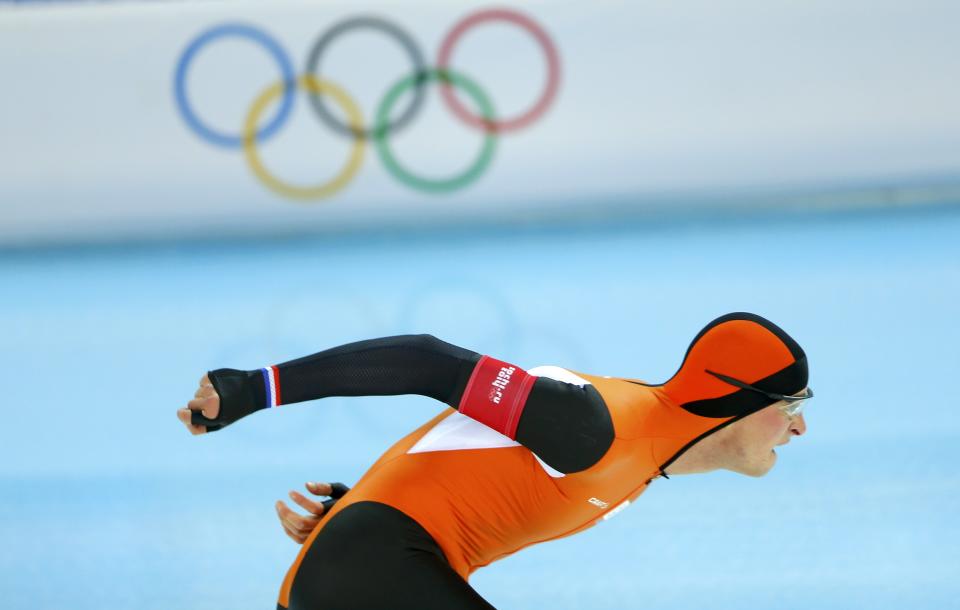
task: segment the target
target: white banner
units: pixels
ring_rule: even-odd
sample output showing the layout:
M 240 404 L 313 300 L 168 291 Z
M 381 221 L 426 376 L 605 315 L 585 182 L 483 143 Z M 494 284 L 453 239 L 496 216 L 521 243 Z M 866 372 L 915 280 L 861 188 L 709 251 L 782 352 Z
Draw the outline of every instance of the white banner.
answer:
M 615 200 L 628 209 L 680 198 L 823 185 L 875 184 L 927 176 L 960 174 L 960 81 L 956 77 L 960 4 L 948 1 L 844 1 L 770 2 L 762 0 L 663 2 L 527 2 L 491 7 L 475 2 L 303 2 L 175 2 L 18 6 L 0 9 L 0 243 L 315 229 L 519 217 L 588 207 Z M 307 88 L 319 88 L 320 110 Z M 350 112 L 359 117 L 353 127 L 345 123 Z M 377 112 L 385 116 L 376 134 Z

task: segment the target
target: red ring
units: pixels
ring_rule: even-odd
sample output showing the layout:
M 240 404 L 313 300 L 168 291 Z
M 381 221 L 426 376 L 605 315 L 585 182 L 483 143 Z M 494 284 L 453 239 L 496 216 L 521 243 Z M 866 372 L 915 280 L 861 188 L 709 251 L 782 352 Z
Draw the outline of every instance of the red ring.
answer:
M 443 99 L 457 116 L 470 125 L 489 131 L 504 132 L 522 129 L 540 117 L 547 109 L 552 102 L 559 88 L 560 72 L 559 56 L 555 46 L 544 30 L 531 19 L 515 11 L 504 9 L 491 9 L 479 11 L 463 19 L 450 31 L 442 42 L 438 56 L 437 67 L 441 70 L 447 70 L 454 45 L 469 28 L 486 21 L 508 21 L 528 31 L 538 42 L 546 55 L 548 70 L 547 83 L 544 92 L 537 103 L 530 110 L 515 118 L 496 121 L 489 121 L 472 113 L 460 103 L 451 84 L 446 83 L 440 88 Z

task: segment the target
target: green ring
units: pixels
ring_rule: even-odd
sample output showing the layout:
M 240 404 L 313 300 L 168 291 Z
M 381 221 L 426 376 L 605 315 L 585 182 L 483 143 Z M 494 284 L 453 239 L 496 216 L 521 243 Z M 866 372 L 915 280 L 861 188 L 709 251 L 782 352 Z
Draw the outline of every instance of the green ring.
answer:
M 495 148 L 496 132 L 494 125 L 495 115 L 493 105 L 476 83 L 464 76 L 448 70 L 431 69 L 421 73 L 415 73 L 399 81 L 386 94 L 377 111 L 374 127 L 374 139 L 377 150 L 384 165 L 393 176 L 403 183 L 413 188 L 434 193 L 448 192 L 462 188 L 478 178 L 491 162 Z M 481 151 L 475 162 L 464 172 L 451 178 L 443 179 L 430 179 L 417 176 L 402 166 L 395 158 L 388 145 L 387 136 L 389 132 L 389 112 L 402 93 L 422 81 L 440 81 L 446 84 L 452 84 L 467 93 L 479 106 L 481 115 L 489 124 Z

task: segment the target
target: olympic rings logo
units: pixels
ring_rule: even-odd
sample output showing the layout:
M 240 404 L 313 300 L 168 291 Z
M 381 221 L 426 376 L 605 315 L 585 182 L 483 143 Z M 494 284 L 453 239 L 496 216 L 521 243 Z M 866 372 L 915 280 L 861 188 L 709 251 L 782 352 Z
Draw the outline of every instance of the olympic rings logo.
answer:
M 330 197 L 345 187 L 356 175 L 362 163 L 367 141 L 372 140 L 384 167 L 403 185 L 429 193 L 444 193 L 463 188 L 477 179 L 491 164 L 498 135 L 523 129 L 541 117 L 555 100 L 560 80 L 560 60 L 555 46 L 544 30 L 530 18 L 518 12 L 505 9 L 488 9 L 471 14 L 456 24 L 442 40 L 434 68 L 427 67 L 423 54 L 412 37 L 396 24 L 378 17 L 364 16 L 349 18 L 336 24 L 320 35 L 309 51 L 304 73 L 297 77 L 288 55 L 278 43 L 262 30 L 246 24 L 230 23 L 213 27 L 201 33 L 183 51 L 176 65 L 174 84 L 176 105 L 184 121 L 194 133 L 211 144 L 228 149 L 242 148 L 246 161 L 255 175 L 271 190 L 283 196 L 298 199 L 317 199 Z M 491 99 L 478 84 L 461 71 L 449 67 L 455 46 L 467 31 L 481 24 L 500 21 L 518 26 L 532 36 L 545 54 L 548 73 L 545 87 L 535 104 L 523 113 L 511 118 L 497 118 Z M 264 48 L 280 69 L 281 79 L 261 92 L 252 103 L 239 133 L 225 133 L 207 126 L 194 111 L 186 91 L 187 75 L 191 64 L 201 49 L 216 40 L 228 37 L 246 38 Z M 421 109 L 427 83 L 439 83 L 442 100 L 455 116 L 469 126 L 483 133 L 483 143 L 478 156 L 466 170 L 449 178 L 433 179 L 414 174 L 397 160 L 390 146 L 389 136 L 409 124 Z M 292 110 L 297 89 L 305 91 L 316 116 L 334 133 L 354 140 L 345 164 L 334 177 L 316 185 L 304 186 L 284 182 L 269 171 L 262 162 L 257 146 L 279 132 Z M 377 107 L 372 126 L 366 126 L 358 105 L 343 88 L 323 77 L 320 68 L 323 54 L 340 37 L 355 30 L 376 30 L 399 43 L 413 66 L 411 73 L 390 86 Z M 411 90 L 413 99 L 393 120 L 391 114 L 401 95 Z M 266 107 L 280 97 L 279 107 L 273 119 L 263 125 L 261 119 Z M 475 103 L 480 113 L 471 112 L 458 98 L 454 89 L 460 90 Z M 347 117 L 346 123 L 335 117 L 328 108 L 328 98 L 338 105 Z

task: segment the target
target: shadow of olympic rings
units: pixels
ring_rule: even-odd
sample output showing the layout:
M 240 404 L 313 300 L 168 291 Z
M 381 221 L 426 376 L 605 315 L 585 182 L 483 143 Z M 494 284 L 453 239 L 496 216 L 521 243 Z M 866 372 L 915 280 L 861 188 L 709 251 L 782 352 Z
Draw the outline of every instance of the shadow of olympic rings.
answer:
M 560 84 L 560 60 L 556 47 L 543 28 L 529 17 L 510 9 L 485 9 L 469 15 L 457 23 L 444 38 L 437 56 L 436 67 L 428 67 L 418 45 L 406 31 L 386 19 L 370 16 L 358 16 L 341 21 L 324 32 L 311 47 L 303 75 L 296 76 L 290 57 L 279 44 L 263 30 L 247 24 L 231 23 L 215 26 L 203 32 L 187 45 L 177 62 L 174 78 L 174 94 L 177 108 L 189 128 L 202 139 L 216 146 L 231 149 L 242 148 L 247 162 L 258 179 L 277 194 L 294 199 L 322 199 L 334 195 L 350 183 L 360 169 L 368 140 L 372 140 L 383 165 L 397 181 L 411 188 L 430 193 L 445 193 L 464 188 L 479 178 L 492 162 L 498 135 L 523 129 L 541 117 L 554 101 Z M 545 54 L 548 74 L 545 87 L 535 104 L 517 117 L 498 119 L 490 98 L 478 84 L 461 72 L 449 67 L 457 43 L 468 30 L 480 24 L 499 21 L 519 26 L 534 38 Z M 245 38 L 263 47 L 278 65 L 282 78 L 255 97 L 239 134 L 224 133 L 205 124 L 194 111 L 187 94 L 186 83 L 190 66 L 199 52 L 210 43 L 225 37 Z M 455 116 L 471 127 L 482 131 L 485 135 L 480 153 L 467 169 L 452 177 L 437 179 L 416 175 L 397 160 L 390 147 L 389 136 L 407 126 L 417 115 L 423 104 L 425 85 L 438 82 L 442 99 Z M 261 161 L 257 146 L 277 134 L 290 116 L 297 88 L 305 91 L 316 115 L 331 131 L 355 140 L 348 159 L 334 177 L 316 185 L 304 186 L 287 183 L 274 176 Z M 413 67 L 412 72 L 392 85 L 378 105 L 372 126 L 365 126 L 358 105 L 344 89 L 324 78 L 320 72 L 323 55 L 338 37 L 356 30 L 376 30 L 394 40 L 403 48 Z M 281 106 L 274 117 L 261 126 L 261 116 L 268 105 L 279 97 Z M 407 90 L 413 94 L 407 106 L 391 121 L 391 110 Z M 324 97 L 330 98 L 345 111 L 347 122 L 340 121 L 328 109 Z M 479 114 L 471 111 L 457 98 L 454 88 L 466 93 L 479 110 Z

